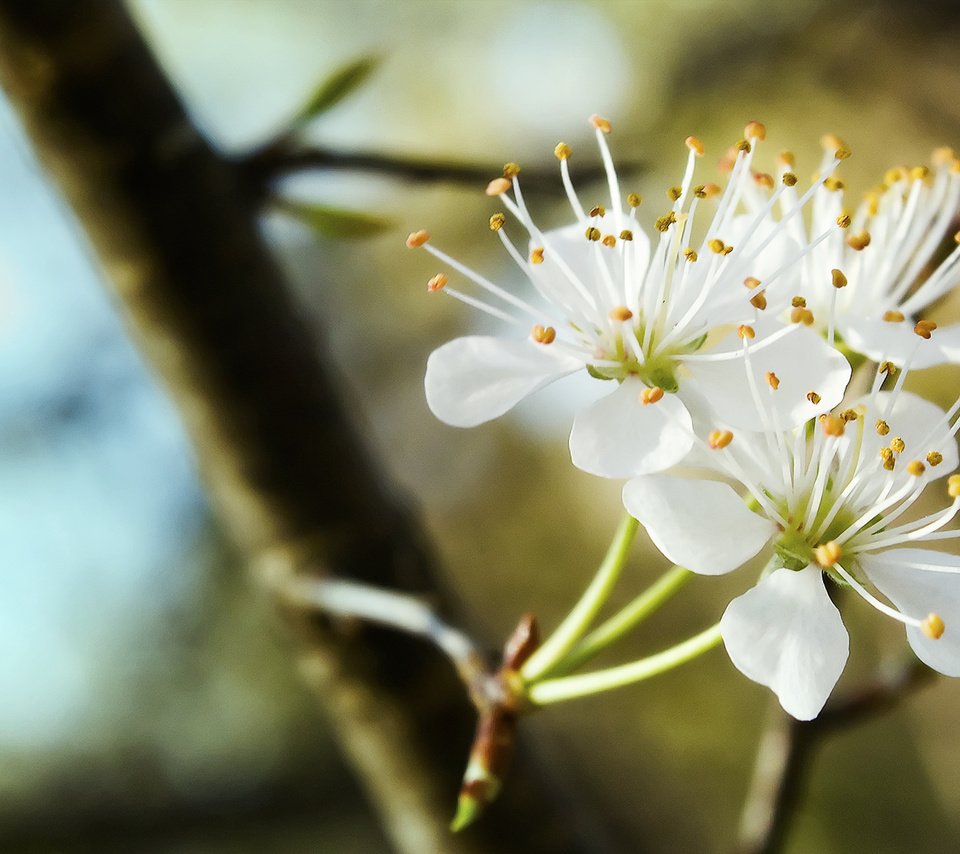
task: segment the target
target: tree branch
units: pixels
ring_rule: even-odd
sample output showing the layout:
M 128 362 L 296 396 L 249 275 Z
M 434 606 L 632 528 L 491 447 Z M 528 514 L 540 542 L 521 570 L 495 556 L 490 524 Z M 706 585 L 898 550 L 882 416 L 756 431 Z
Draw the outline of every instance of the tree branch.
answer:
M 816 749 L 832 733 L 880 715 L 894 708 L 902 699 L 929 682 L 934 672 L 915 659 L 887 676 L 882 676 L 846 695 L 831 700 L 817 718 L 811 721 L 798 721 L 783 712 L 778 705 L 772 708 L 771 720 L 761 739 L 753 778 L 741 818 L 740 831 L 740 851 L 744 854 L 776 854 L 784 849 L 791 823 L 801 804 Z
M 347 152 L 315 146 L 302 146 L 284 138 L 236 161 L 238 168 L 244 172 L 252 187 L 265 191 L 275 181 L 301 171 L 353 171 L 377 174 L 401 180 L 425 183 L 444 183 L 475 184 L 479 189 L 501 173 L 502 164 L 482 164 L 366 152 Z M 563 188 L 556 169 L 536 167 L 524 167 L 522 176 L 525 188 L 546 194 L 563 194 Z M 585 165 L 578 169 L 578 178 L 585 182 L 598 181 L 606 175 L 602 167 Z M 618 171 L 625 175 L 638 174 L 645 166 L 636 161 L 621 163 Z
M 119 1 L 0 0 L 0 80 L 17 110 L 43 164 L 67 197 L 97 252 L 139 344 L 170 389 L 191 434 L 210 495 L 229 534 L 251 558 L 267 551 L 294 572 L 305 566 L 398 589 L 431 593 L 445 612 L 456 612 L 421 532 L 358 437 L 362 434 L 343 399 L 343 386 L 299 315 L 257 228 L 258 200 L 234 165 L 213 151 L 191 123 Z M 348 638 L 290 608 L 291 618 L 306 647 L 304 670 L 328 712 L 334 732 L 379 811 L 394 846 L 401 852 L 489 850 L 516 851 L 596 850 L 574 802 L 557 802 L 555 785 L 535 773 L 535 784 L 510 786 L 487 820 L 468 838 L 451 839 L 447 825 L 473 718 L 460 684 L 442 660 L 416 644 L 373 630 Z

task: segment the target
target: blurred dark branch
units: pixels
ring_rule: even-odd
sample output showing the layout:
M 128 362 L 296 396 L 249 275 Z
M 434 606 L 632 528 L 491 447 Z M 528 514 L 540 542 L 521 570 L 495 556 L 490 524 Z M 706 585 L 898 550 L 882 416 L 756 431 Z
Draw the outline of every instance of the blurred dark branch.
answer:
M 265 191 L 277 180 L 298 172 L 314 170 L 366 172 L 406 181 L 434 183 L 474 184 L 480 189 L 502 172 L 502 164 L 482 164 L 363 152 L 348 152 L 318 147 L 304 147 L 282 140 L 235 161 L 253 187 Z M 563 188 L 557 168 L 524 167 L 521 174 L 524 189 L 545 194 L 563 194 Z M 584 183 L 602 179 L 605 174 L 601 166 L 585 165 L 576 170 L 576 177 Z M 636 161 L 622 162 L 618 170 L 624 175 L 636 175 L 644 169 L 643 164 Z
M 344 385 L 301 316 L 258 230 L 259 197 L 232 162 L 215 153 L 193 126 L 119 0 L 0 0 L 0 81 L 16 108 L 41 162 L 67 198 L 96 251 L 142 351 L 167 384 L 191 434 L 210 495 L 229 534 L 251 559 L 267 553 L 296 572 L 309 565 L 329 574 L 430 595 L 441 612 L 457 614 L 456 602 L 446 591 L 422 531 L 361 439 L 363 427 L 345 400 Z M 288 613 L 307 650 L 303 668 L 329 716 L 337 739 L 380 814 L 387 835 L 398 851 L 568 851 L 598 849 L 601 823 L 591 820 L 582 798 L 558 803 L 556 786 L 523 762 L 503 798 L 474 832 L 453 840 L 447 827 L 474 718 L 462 686 L 445 661 L 421 644 L 380 630 L 341 632 L 293 607 Z
M 904 698 L 930 681 L 934 672 L 915 659 L 887 676 L 879 678 L 846 695 L 831 700 L 814 721 L 797 721 L 782 711 L 778 704 L 772 711 L 771 721 L 761 739 L 753 778 L 741 819 L 740 854 L 775 854 L 784 850 L 791 824 L 801 805 L 816 749 L 833 733 L 878 716 L 894 708 Z

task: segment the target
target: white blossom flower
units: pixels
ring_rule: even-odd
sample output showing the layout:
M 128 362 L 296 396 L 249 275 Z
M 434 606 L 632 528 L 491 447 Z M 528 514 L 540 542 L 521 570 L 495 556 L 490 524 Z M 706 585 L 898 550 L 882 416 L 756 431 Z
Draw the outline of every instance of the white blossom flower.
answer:
M 704 148 L 697 138 L 688 138 L 689 157 L 682 182 L 668 191 L 673 207 L 656 221 L 657 238 L 654 247 L 637 223 L 638 196 L 627 195 L 625 208 L 606 138 L 611 126 L 604 118 L 592 118 L 608 182 L 609 202 L 585 210 L 572 185 L 569 168 L 570 148 L 561 142 L 555 152 L 575 222 L 545 233 L 537 227 L 524 200 L 515 163 L 487 188 L 528 233 L 529 249 L 522 253 L 506 234 L 504 213 L 494 214 L 489 224 L 538 294 L 534 303 L 482 276 L 433 246 L 426 231 L 408 237 L 409 246 L 422 246 L 485 293 L 480 297 L 449 287 L 447 273 L 436 274 L 427 289 L 445 293 L 520 328 L 533 329 L 524 339 L 474 335 L 451 340 L 430 355 L 425 380 L 427 402 L 436 416 L 453 426 L 470 427 L 502 415 L 524 398 L 556 380 L 580 370 L 616 384 L 614 391 L 575 417 L 570 439 L 571 458 L 580 469 L 606 477 L 625 477 L 662 470 L 680 461 L 692 447 L 691 409 L 703 405 L 721 408 L 735 427 L 749 426 L 759 417 L 744 383 L 739 342 L 732 333 L 739 325 L 757 320 L 759 301 L 750 290 L 756 281 L 796 280 L 798 261 L 808 249 L 788 237 L 786 222 L 774 222 L 765 210 L 747 216 L 739 211 L 755 180 L 751 170 L 753 152 L 766 133 L 761 124 L 751 123 L 738 147 L 727 187 L 693 184 L 696 160 Z M 840 402 L 850 371 L 843 357 L 806 328 L 765 323 L 754 346 L 779 373 L 785 386 L 797 393 L 816 383 L 827 406 Z M 776 416 L 785 427 L 803 423 L 817 410 L 800 394 L 784 395 Z M 709 222 L 693 248 L 696 214 L 713 196 L 719 197 Z M 787 188 L 790 178 L 769 202 L 771 207 Z M 840 233 L 845 222 L 834 222 L 827 231 Z M 798 212 L 813 192 L 795 205 Z
M 951 149 L 939 149 L 934 153 L 932 170 L 925 166 L 889 169 L 879 187 L 868 193 L 851 217 L 850 228 L 844 233 L 830 232 L 803 258 L 799 296 L 806 320 L 826 335 L 830 344 L 838 332 L 845 347 L 876 361 L 886 358 L 901 367 L 912 355 L 917 343 L 912 331 L 922 311 L 960 282 L 960 245 L 935 265 L 960 207 L 960 161 Z M 800 244 L 815 241 L 838 216 L 844 216 L 844 183 L 833 176 L 818 184 L 811 204 L 810 239 L 801 217 L 793 217 L 785 227 Z M 960 362 L 960 323 L 942 329 L 931 346 L 926 346 L 912 365 L 917 369 L 947 362 Z M 799 308 L 787 304 L 794 295 L 779 285 L 765 292 L 772 313 Z M 830 134 L 823 141 L 825 152 L 820 171 L 831 170 L 835 151 L 846 146 Z M 781 219 L 789 216 L 796 203 L 796 190 L 788 187 L 781 195 Z M 792 174 L 793 157 L 788 151 L 779 157 L 781 173 Z M 758 211 L 766 201 L 754 193 L 745 203 Z
M 819 423 L 783 430 L 776 423 L 775 409 L 766 409 L 759 433 L 736 432 L 722 425 L 698 441 L 699 456 L 713 480 L 660 474 L 634 478 L 624 488 L 624 506 L 640 521 L 663 554 L 676 563 L 703 574 L 725 574 L 762 553 L 769 560 L 757 586 L 730 602 L 721 621 L 721 632 L 731 661 L 748 677 L 771 688 L 790 715 L 809 720 L 819 713 L 844 667 L 848 652 L 848 635 L 824 585 L 826 578 L 852 589 L 875 608 L 907 625 L 908 641 L 920 659 L 943 674 L 960 675 L 960 557 L 925 547 L 960 535 L 959 530 L 943 530 L 960 509 L 960 474 L 949 478 L 950 507 L 912 520 L 908 513 L 928 486 L 958 466 L 956 440 L 960 400 L 946 413 L 933 404 L 903 390 L 904 370 L 891 391 L 879 390 L 893 367 L 888 361 L 879 369 L 871 392 L 847 410 L 819 416 Z M 781 394 L 774 373 L 766 385 L 752 389 L 758 402 Z

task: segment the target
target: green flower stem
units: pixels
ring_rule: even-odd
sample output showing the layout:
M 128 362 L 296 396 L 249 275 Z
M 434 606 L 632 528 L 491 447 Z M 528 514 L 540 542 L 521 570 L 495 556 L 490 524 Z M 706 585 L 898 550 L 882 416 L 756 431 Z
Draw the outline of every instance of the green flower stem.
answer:
M 552 668 L 580 639 L 608 597 L 624 566 L 639 525 L 629 514 L 625 514 L 616 532 L 607 553 L 594 578 L 578 602 L 553 633 L 525 663 L 520 671 L 523 682 L 532 682 Z
M 600 693 L 647 679 L 683 664 L 714 648 L 721 640 L 719 623 L 675 646 L 654 655 L 615 667 L 589 673 L 547 680 L 528 686 L 527 698 L 533 705 L 545 705 Z
M 682 567 L 674 566 L 645 591 L 637 596 L 625 607 L 607 620 L 578 643 L 551 669 L 551 674 L 569 673 L 595 656 L 624 635 L 658 609 L 694 577 L 694 573 Z

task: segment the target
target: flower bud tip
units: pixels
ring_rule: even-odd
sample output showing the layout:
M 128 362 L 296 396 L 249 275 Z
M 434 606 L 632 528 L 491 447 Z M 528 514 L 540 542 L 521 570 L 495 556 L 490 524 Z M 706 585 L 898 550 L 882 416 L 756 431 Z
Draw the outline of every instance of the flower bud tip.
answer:
M 470 793 L 466 792 L 460 794 L 455 815 L 450 824 L 450 830 L 455 833 L 459 832 L 475 822 L 481 815 L 483 808 L 479 801 Z

